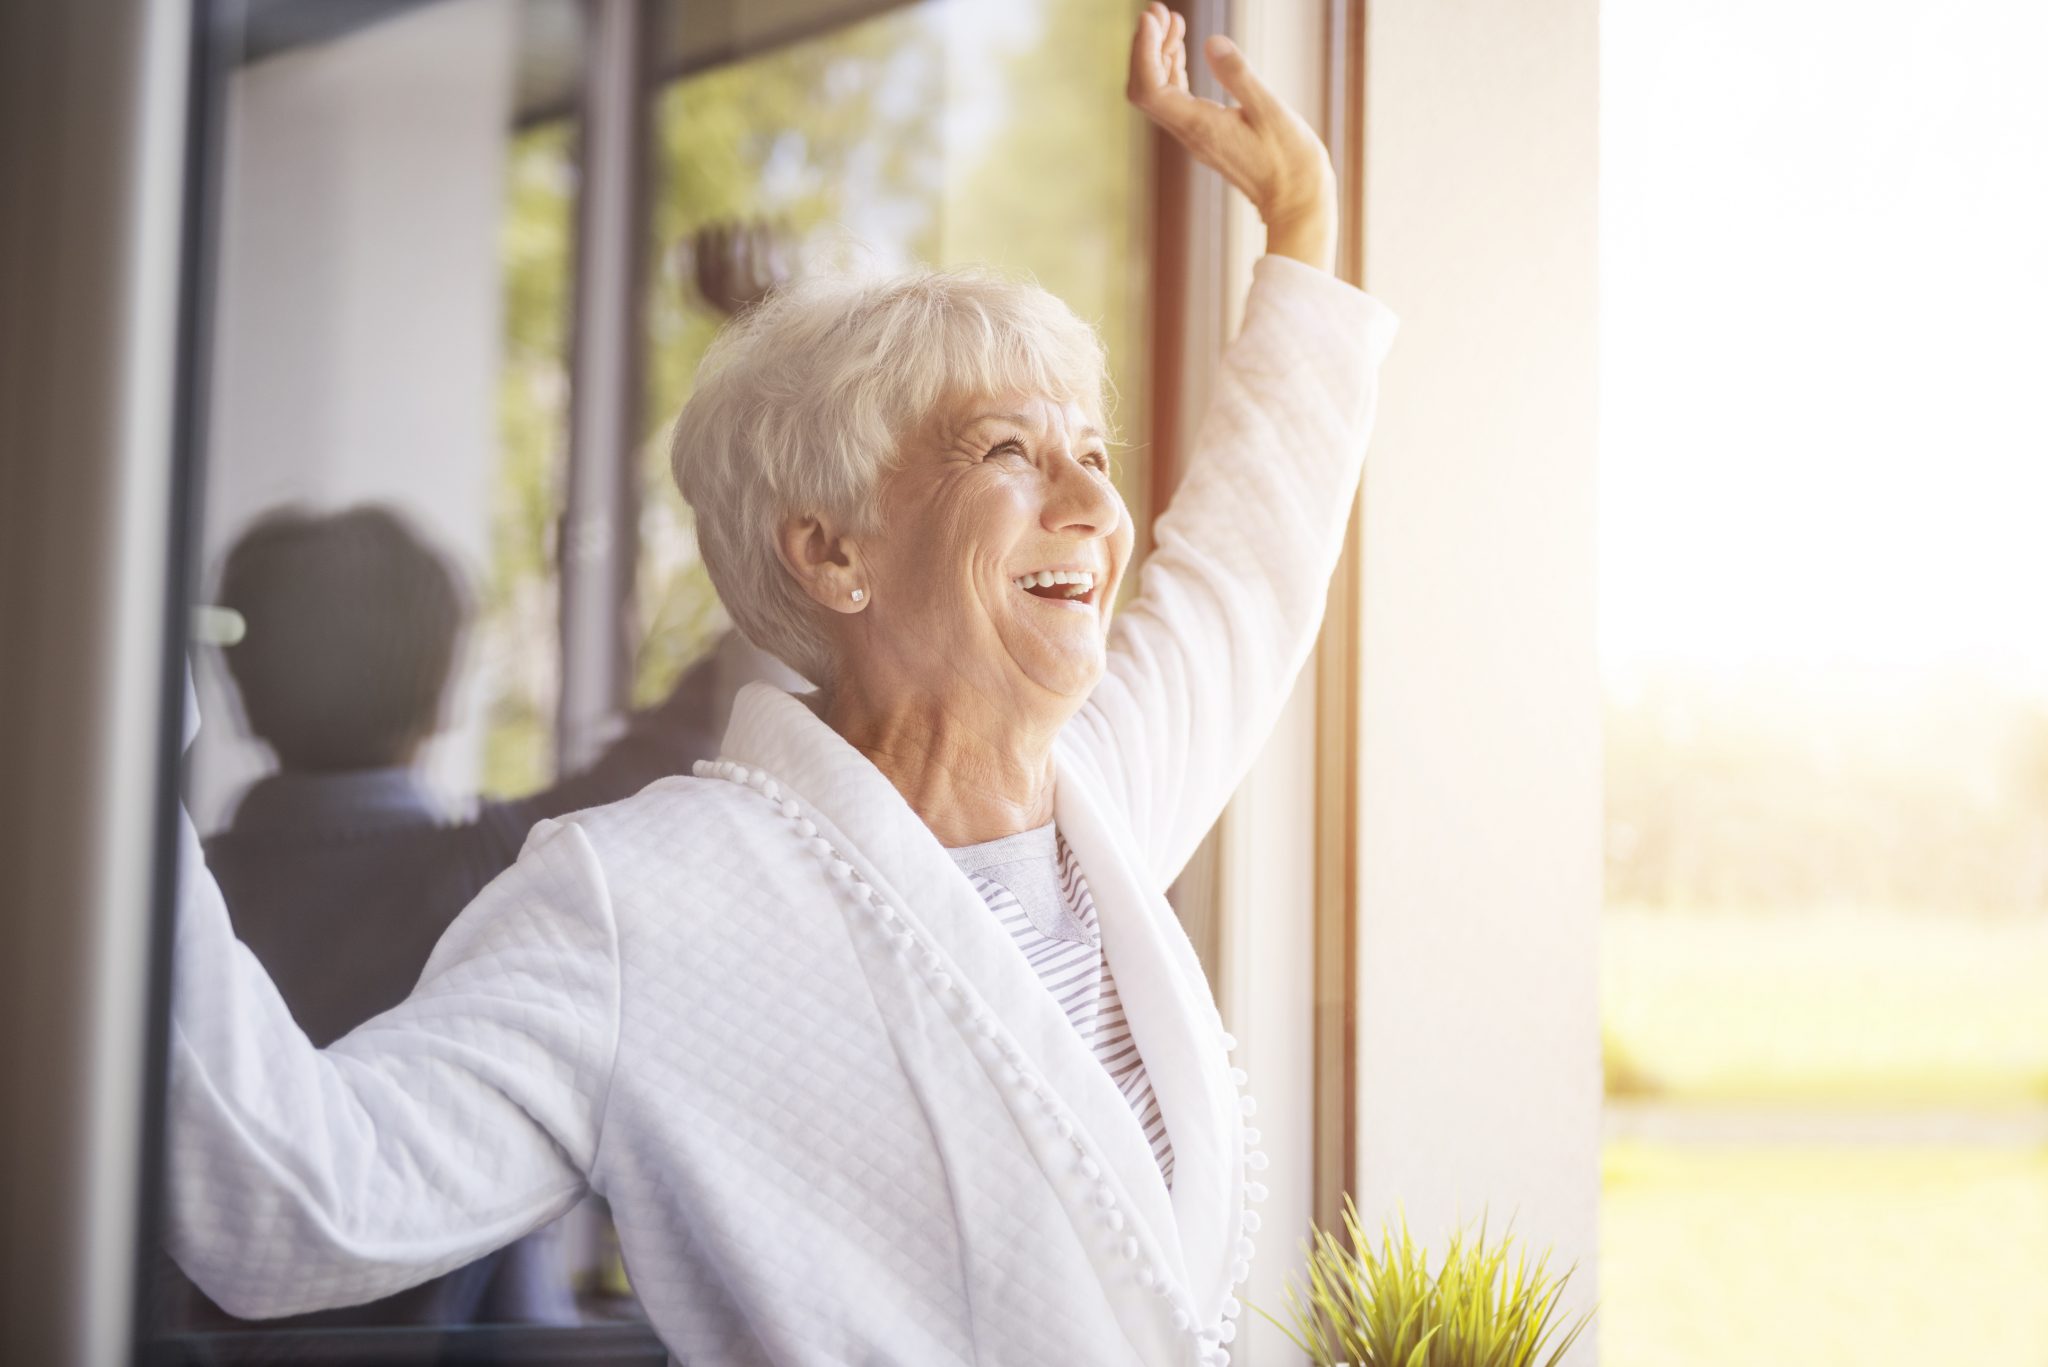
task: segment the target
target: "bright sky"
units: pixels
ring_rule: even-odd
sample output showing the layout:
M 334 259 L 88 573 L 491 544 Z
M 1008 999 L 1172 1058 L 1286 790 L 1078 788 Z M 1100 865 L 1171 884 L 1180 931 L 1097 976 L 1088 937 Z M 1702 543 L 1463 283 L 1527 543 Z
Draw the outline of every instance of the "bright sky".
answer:
M 1607 0 L 1603 7 L 1602 652 L 1610 669 L 1663 657 L 1728 668 L 1758 658 L 1897 666 L 1960 660 L 2000 661 L 2048 686 L 2048 78 L 2048 4 L 2037 0 Z

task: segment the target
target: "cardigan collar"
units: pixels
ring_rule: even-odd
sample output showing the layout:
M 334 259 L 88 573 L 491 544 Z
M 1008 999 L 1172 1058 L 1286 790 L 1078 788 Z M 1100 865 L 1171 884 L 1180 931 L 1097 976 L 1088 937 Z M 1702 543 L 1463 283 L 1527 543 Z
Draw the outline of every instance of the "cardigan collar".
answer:
M 1205 1324 L 1220 1314 L 1248 1254 L 1238 1243 L 1243 1236 L 1245 1138 L 1237 1088 L 1226 1057 L 1225 1032 L 1197 954 L 1162 892 L 1143 881 L 1144 862 L 1124 839 L 1122 825 L 1101 812 L 1098 789 L 1061 748 L 1056 746 L 1055 818 L 1087 875 L 1118 993 L 1174 1145 L 1173 1211 L 1191 1279 L 1190 1292 Z
M 1135 1113 L 947 852 L 883 773 L 814 712 L 815 694 L 796 697 L 768 684 L 751 684 L 739 692 L 722 750 L 725 759 L 764 770 L 811 809 L 821 834 L 895 905 L 897 912 L 946 954 L 1095 1144 L 1131 1218 L 1139 1222 L 1204 1321 L 1214 1318 L 1228 1292 L 1240 1202 L 1240 1127 L 1220 1045 L 1221 1029 L 1188 942 L 1157 893 L 1143 887 L 1119 836 L 1058 756 L 1055 818 L 1087 873 L 1101 922 L 1105 952 L 1175 1151 L 1175 1185 L 1169 1194 Z

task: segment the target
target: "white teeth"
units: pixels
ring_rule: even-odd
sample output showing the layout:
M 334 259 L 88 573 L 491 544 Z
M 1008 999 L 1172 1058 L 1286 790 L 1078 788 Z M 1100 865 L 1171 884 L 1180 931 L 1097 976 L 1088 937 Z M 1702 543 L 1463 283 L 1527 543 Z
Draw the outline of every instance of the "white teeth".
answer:
M 1058 585 L 1073 585 L 1078 587 L 1081 595 L 1093 590 L 1095 582 L 1094 573 L 1086 571 L 1065 571 L 1045 570 L 1020 576 L 1013 581 L 1019 588 L 1027 590 Z

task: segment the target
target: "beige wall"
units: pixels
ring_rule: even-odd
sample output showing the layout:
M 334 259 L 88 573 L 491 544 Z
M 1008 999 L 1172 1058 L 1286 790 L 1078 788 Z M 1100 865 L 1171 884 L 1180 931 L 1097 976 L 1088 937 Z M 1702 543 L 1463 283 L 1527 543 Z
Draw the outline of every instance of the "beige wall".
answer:
M 1446 0 L 1371 5 L 1367 145 L 1366 285 L 1405 320 L 1387 366 L 1364 496 L 1359 1201 L 1369 1220 L 1403 1207 L 1417 1236 L 1432 1241 L 1482 1209 L 1582 1268 L 1573 1281 L 1582 1305 L 1595 1293 L 1600 1089 L 1596 999 L 1601 799 L 1595 616 L 1598 0 Z

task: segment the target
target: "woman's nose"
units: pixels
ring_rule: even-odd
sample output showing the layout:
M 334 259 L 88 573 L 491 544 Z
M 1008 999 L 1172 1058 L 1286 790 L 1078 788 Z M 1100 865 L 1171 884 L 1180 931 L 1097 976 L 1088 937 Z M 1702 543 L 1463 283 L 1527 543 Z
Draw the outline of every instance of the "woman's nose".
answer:
M 1123 514 L 1122 502 L 1111 482 L 1086 464 L 1079 457 L 1069 454 L 1056 459 L 1049 473 L 1049 484 L 1041 522 L 1047 530 L 1071 535 L 1102 536 L 1115 530 Z

